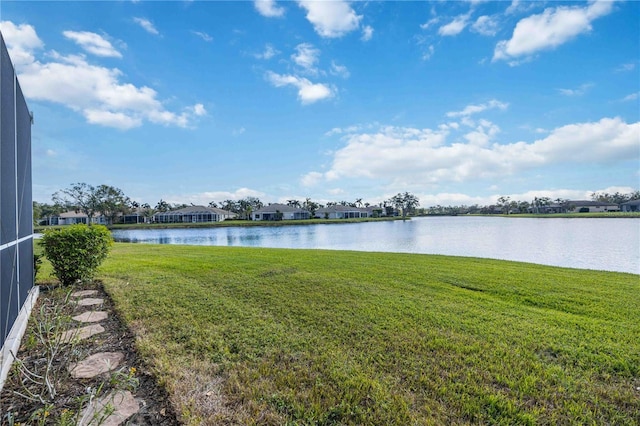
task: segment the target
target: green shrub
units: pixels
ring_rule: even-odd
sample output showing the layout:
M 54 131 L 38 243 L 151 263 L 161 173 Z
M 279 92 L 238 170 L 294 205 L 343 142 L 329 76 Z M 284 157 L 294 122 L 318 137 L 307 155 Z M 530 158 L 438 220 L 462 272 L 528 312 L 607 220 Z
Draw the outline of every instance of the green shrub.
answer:
M 109 249 L 113 242 L 110 232 L 106 227 L 98 225 L 89 226 L 85 225 L 70 225 L 62 228 L 46 230 L 41 240 L 45 255 L 53 266 L 54 274 L 63 285 L 70 285 L 80 281 L 92 280 L 98 267 L 107 256 Z

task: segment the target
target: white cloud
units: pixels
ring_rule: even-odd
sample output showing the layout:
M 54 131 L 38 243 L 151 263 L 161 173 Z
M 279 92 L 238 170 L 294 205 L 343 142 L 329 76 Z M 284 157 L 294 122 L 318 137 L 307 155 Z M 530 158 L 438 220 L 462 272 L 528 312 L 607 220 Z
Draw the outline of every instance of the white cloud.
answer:
M 520 59 L 528 59 L 537 52 L 555 48 L 584 33 L 588 32 L 592 29 L 591 22 L 600 17 L 608 14 L 612 9 L 613 1 L 594 1 L 585 7 L 573 6 L 563 6 L 545 9 L 543 13 L 530 16 L 521 20 L 517 23 L 510 40 L 503 40 L 497 43 L 494 52 L 493 60 L 508 60 L 513 65 L 518 64 Z
M 498 29 L 498 22 L 496 18 L 491 16 L 483 15 L 478 18 L 471 27 L 473 31 L 486 36 L 493 36 L 497 33 Z
M 622 101 L 624 101 L 624 102 L 637 100 L 640 96 L 640 92 L 636 92 L 628 95 L 623 98 Z
M 346 66 L 340 65 L 333 61 L 332 60 L 331 65 L 330 73 L 333 75 L 339 76 L 343 78 L 349 78 L 350 74 Z
M 367 25 L 363 27 L 362 32 L 361 40 L 364 41 L 368 41 L 372 38 L 374 31 L 373 27 Z
M 64 31 L 63 35 L 67 38 L 75 42 L 86 51 L 95 55 L 105 57 L 115 57 L 120 58 L 122 57 L 121 53 L 114 48 L 110 42 L 100 35 L 92 32 L 83 31 L 79 32 L 73 31 Z
M 617 69 L 616 67 L 615 72 L 626 72 L 631 71 L 635 69 L 636 65 L 635 63 L 627 63 L 620 65 Z
M 158 30 L 157 30 L 152 22 L 145 18 L 136 17 L 132 20 L 136 23 L 149 33 L 154 35 L 158 35 L 160 34 Z
M 298 89 L 298 98 L 302 104 L 309 104 L 335 96 L 334 90 L 325 84 L 315 83 L 310 82 L 308 79 L 292 75 L 282 75 L 269 71 L 268 71 L 265 76 L 270 83 L 276 87 L 293 86 Z
M 48 52 L 49 62 L 42 62 L 35 59 L 34 52 L 43 45 L 38 39 L 34 29 L 25 27 L 18 31 L 10 31 L 17 28 L 4 22 L 2 27 L 8 49 L 22 51 L 21 61 L 16 63 L 16 68 L 25 96 L 30 99 L 45 101 L 61 104 L 83 115 L 89 123 L 122 129 L 127 129 L 141 125 L 145 121 L 166 125 L 188 127 L 193 118 L 206 113 L 202 104 L 197 104 L 179 113 L 172 112 L 165 109 L 156 91 L 146 86 L 138 87 L 130 83 L 122 82 L 123 73 L 118 68 L 109 68 L 89 63 L 83 55 L 61 55 L 54 51 Z M 5 32 L 5 28 L 11 29 Z
M 307 11 L 306 19 L 313 25 L 315 30 L 321 37 L 332 38 L 342 37 L 346 34 L 359 28 L 362 15 L 357 15 L 348 3 L 342 0 L 327 1 L 307 0 L 299 0 L 299 5 Z
M 242 135 L 247 130 L 243 127 L 240 127 L 240 128 L 232 130 L 232 135 L 235 137 Z
M 448 112 L 446 117 L 467 117 L 471 115 L 479 113 L 491 109 L 496 109 L 504 110 L 508 108 L 509 104 L 493 99 L 486 103 L 475 105 L 470 105 L 466 106 L 463 110 L 459 111 Z
M 462 182 L 521 173 L 526 170 L 554 164 L 597 164 L 638 159 L 639 155 L 637 143 L 640 137 L 640 122 L 628 124 L 619 118 L 604 118 L 599 121 L 571 124 L 554 129 L 545 137 L 529 143 L 524 141 L 501 144 L 475 139 L 480 135 L 469 136 L 466 143 L 458 142 L 448 143 L 449 130 L 442 128 L 437 130 L 393 127 L 384 127 L 373 133 L 358 133 L 344 136 L 345 146 L 334 152 L 330 169 L 322 175 L 326 181 L 341 179 L 378 179 L 389 182 L 391 186 L 405 186 L 421 182 L 425 184 L 438 184 L 448 182 Z M 483 122 L 481 130 L 487 136 L 492 137 L 500 130 L 488 122 Z M 306 176 L 316 182 L 320 179 L 319 172 L 313 172 Z
M 203 116 L 207 114 L 207 112 L 203 104 L 199 103 L 191 107 L 191 109 L 194 115 L 199 116 Z
M 427 49 L 424 51 L 423 52 L 422 56 L 422 60 L 429 60 L 433 55 L 435 50 L 433 45 L 429 45 Z
M 113 112 L 104 110 L 90 109 L 84 109 L 83 114 L 89 123 L 126 130 L 131 128 L 140 126 L 142 122 L 141 118 L 129 116 L 121 112 Z
M 238 200 L 250 197 L 262 198 L 266 195 L 262 192 L 244 187 L 233 191 L 218 191 L 204 192 L 192 194 L 175 194 L 163 196 L 161 198 L 170 203 L 192 203 L 195 205 L 204 205 L 206 206 L 212 201 L 220 202 L 228 199 L 233 200 Z
M 562 95 L 569 96 L 580 96 L 585 94 L 590 88 L 594 86 L 594 84 L 592 83 L 585 83 L 575 89 L 558 89 L 558 90 Z
M 468 24 L 469 19 L 470 15 L 466 14 L 464 15 L 460 15 L 451 22 L 447 24 L 440 27 L 438 33 L 443 36 L 453 36 L 458 34 L 463 31 Z
M 309 172 L 301 178 L 301 183 L 302 185 L 307 187 L 314 186 L 321 182 L 323 179 L 323 174 L 318 172 Z
M 523 13 L 528 11 L 536 7 L 536 2 L 532 1 L 513 0 L 509 7 L 505 11 L 505 15 L 510 15 L 518 13 Z
M 44 44 L 37 35 L 34 27 L 27 24 L 16 25 L 10 21 L 1 21 L 0 28 L 7 44 L 8 51 L 11 58 L 12 62 L 16 68 L 26 64 L 32 63 L 34 60 L 33 51 L 44 48 Z
M 208 33 L 199 31 L 192 31 L 193 34 L 198 36 L 199 37 L 203 40 L 207 42 L 209 42 L 213 41 L 213 37 L 211 37 Z
M 308 43 L 302 43 L 295 46 L 296 53 L 291 56 L 292 60 L 305 71 L 315 75 L 319 72 L 315 67 L 319 60 L 320 51 Z
M 255 58 L 260 59 L 268 60 L 281 53 L 270 44 L 267 43 L 265 46 L 265 50 L 261 53 L 257 54 L 254 55 Z
M 432 18 L 428 21 L 423 24 L 420 25 L 420 28 L 424 30 L 425 30 L 434 25 L 438 23 L 440 19 L 437 17 L 433 17 L 435 18 Z
M 255 0 L 254 5 L 256 9 L 262 16 L 269 17 L 281 17 L 285 14 L 285 9 L 280 6 L 276 4 L 275 0 Z

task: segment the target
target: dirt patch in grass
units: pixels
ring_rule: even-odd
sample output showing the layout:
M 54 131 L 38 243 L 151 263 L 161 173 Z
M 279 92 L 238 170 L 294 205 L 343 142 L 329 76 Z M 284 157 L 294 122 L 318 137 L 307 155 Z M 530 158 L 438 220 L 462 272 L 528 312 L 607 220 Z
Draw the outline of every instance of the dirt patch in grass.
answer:
M 0 395 L 0 424 L 75 424 L 80 417 L 81 410 L 86 406 L 90 398 L 107 394 L 112 389 L 131 388 L 140 408 L 138 412 L 128 419 L 128 424 L 173 426 L 179 424 L 166 390 L 160 386 L 136 351 L 134 336 L 122 323 L 113 308 L 113 304 L 100 283 L 96 283 L 68 288 L 41 286 L 40 296 L 33 311 L 15 363 Z M 93 309 L 107 311 L 109 316 L 99 323 L 106 331 L 79 342 L 59 345 L 55 354 L 43 341 L 45 336 L 52 336 L 65 329 L 85 325 L 74 322 L 71 317 Z M 122 352 L 125 360 L 114 371 L 89 379 L 73 379 L 69 373 L 67 366 L 97 352 Z M 83 307 L 76 304 L 68 293 L 79 290 L 96 290 L 97 294 L 90 297 L 105 299 L 101 307 Z M 52 391 L 37 376 L 48 376 Z M 49 373 L 45 374 L 46 364 L 50 364 Z

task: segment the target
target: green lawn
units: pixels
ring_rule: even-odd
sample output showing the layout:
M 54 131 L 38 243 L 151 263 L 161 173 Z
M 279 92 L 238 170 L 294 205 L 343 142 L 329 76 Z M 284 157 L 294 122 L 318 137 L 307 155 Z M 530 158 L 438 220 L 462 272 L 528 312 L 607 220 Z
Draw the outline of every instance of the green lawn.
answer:
M 513 424 L 640 424 L 640 281 L 638 275 L 577 270 L 491 260 L 420 255 L 336 251 L 117 244 L 99 274 L 124 319 L 139 337 L 139 348 L 170 393 L 185 423 L 326 425 Z

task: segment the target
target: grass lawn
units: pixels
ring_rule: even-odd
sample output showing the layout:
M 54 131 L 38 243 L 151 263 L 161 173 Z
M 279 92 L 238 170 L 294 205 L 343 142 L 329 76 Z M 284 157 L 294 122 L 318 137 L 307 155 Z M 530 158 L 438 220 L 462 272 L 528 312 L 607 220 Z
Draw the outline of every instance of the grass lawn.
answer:
M 309 250 L 117 244 L 99 274 L 124 320 L 137 333 L 139 349 L 167 388 L 185 424 L 395 425 L 450 424 L 640 424 L 640 284 L 639 275 L 588 271 L 491 260 L 420 255 Z

